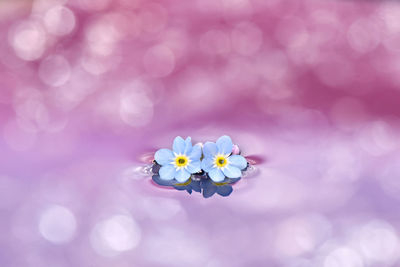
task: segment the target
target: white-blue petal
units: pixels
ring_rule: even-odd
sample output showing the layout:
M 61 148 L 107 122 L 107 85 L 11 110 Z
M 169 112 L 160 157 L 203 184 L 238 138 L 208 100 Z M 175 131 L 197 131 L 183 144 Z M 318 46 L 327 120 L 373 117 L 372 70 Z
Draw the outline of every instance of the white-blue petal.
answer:
M 178 171 L 177 170 L 175 177 L 176 180 L 180 183 L 186 182 L 190 177 L 191 175 L 187 170 L 183 169 L 182 169 Z
M 247 162 L 245 158 L 243 156 L 239 155 L 233 155 L 231 156 L 230 156 L 228 160 L 229 160 L 230 164 L 240 169 L 241 170 L 245 169 L 247 166 Z
M 225 176 L 221 170 L 216 168 L 211 169 L 208 173 L 209 177 L 215 182 L 222 182 L 225 178 Z
M 185 142 L 183 138 L 179 136 L 178 136 L 174 139 L 173 146 L 173 152 L 180 154 L 183 154 L 185 149 Z
M 199 160 L 195 161 L 192 161 L 187 167 L 187 171 L 189 171 L 191 173 L 196 173 L 201 171 L 201 164 Z
M 160 178 L 163 180 L 171 180 L 175 177 L 176 173 L 176 171 L 174 166 L 170 164 L 171 165 L 166 165 L 161 167 L 159 171 Z
M 213 167 L 213 165 L 214 163 L 212 158 L 204 158 L 201 162 L 201 167 L 205 172 L 209 172 Z
M 168 149 L 159 149 L 155 154 L 155 159 L 158 164 L 162 165 L 166 165 L 171 163 L 171 161 L 173 161 L 174 156 L 172 151 Z
M 216 143 L 218 150 L 219 153 L 226 154 L 230 154 L 232 153 L 233 145 L 231 138 L 228 136 L 223 136 L 219 138 Z
M 192 150 L 190 154 L 189 155 L 190 159 L 193 161 L 200 160 L 201 156 L 201 146 L 199 145 L 195 145 Z
M 203 149 L 204 157 L 208 158 L 211 157 L 212 159 L 217 152 L 217 145 L 215 143 L 211 142 L 206 142 L 203 147 Z
M 185 141 L 185 145 L 184 152 L 185 155 L 189 155 L 192 151 L 192 146 L 191 137 L 187 137 Z
M 242 173 L 241 173 L 240 169 L 234 166 L 229 164 L 223 170 L 223 172 L 227 177 L 232 178 L 237 178 L 241 177 Z

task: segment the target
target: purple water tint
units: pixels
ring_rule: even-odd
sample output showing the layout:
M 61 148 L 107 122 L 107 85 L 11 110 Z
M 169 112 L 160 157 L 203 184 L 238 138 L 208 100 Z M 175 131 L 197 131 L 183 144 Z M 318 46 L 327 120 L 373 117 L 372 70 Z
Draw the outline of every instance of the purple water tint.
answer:
M 83 266 L 103 267 L 152 266 L 217 266 L 352 267 L 399 266 L 400 250 L 400 150 L 400 75 L 400 4 L 395 1 L 243 0 L 149 1 L 145 0 L 2 0 L 0 4 L 0 212 L 0 267 Z M 255 171 L 234 185 L 234 192 L 228 197 L 215 196 L 205 199 L 199 194 L 191 194 L 155 187 L 145 169 L 157 149 L 168 146 L 175 136 L 191 136 L 194 142 L 214 141 L 223 134 L 229 135 L 244 155 L 257 162 Z

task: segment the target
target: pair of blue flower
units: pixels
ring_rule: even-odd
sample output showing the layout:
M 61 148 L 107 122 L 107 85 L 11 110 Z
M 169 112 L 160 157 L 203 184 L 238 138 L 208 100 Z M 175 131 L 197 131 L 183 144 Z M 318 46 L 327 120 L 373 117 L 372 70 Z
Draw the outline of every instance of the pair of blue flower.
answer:
M 160 149 L 155 154 L 155 160 L 161 167 L 159 171 L 160 178 L 163 180 L 171 180 L 175 179 L 180 183 L 184 183 L 190 178 L 192 174 L 198 173 L 203 170 L 214 182 L 222 182 L 226 177 L 231 178 L 237 178 L 241 177 L 241 170 L 244 170 L 247 166 L 247 161 L 243 156 L 237 155 L 232 155 L 233 145 L 231 138 L 228 136 L 223 136 L 218 139 L 216 143 L 212 142 L 206 142 L 204 146 L 198 145 L 193 146 L 190 137 L 187 137 L 186 140 L 179 136 L 175 138 L 173 145 L 173 150 L 167 149 Z

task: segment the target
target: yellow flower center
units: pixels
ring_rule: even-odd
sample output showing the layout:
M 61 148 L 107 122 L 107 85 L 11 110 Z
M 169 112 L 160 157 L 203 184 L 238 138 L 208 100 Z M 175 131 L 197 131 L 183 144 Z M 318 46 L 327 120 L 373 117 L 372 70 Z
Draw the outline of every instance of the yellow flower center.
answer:
M 177 155 L 175 159 L 175 163 L 176 167 L 181 168 L 182 168 L 188 165 L 189 161 L 188 157 L 187 157 L 184 155 Z
M 216 167 L 221 168 L 225 167 L 228 163 L 228 162 L 225 156 L 221 155 L 217 155 L 214 160 L 215 162 Z
M 190 179 L 183 183 L 177 183 L 174 185 L 179 186 L 187 186 L 188 185 L 193 181 L 189 178 Z

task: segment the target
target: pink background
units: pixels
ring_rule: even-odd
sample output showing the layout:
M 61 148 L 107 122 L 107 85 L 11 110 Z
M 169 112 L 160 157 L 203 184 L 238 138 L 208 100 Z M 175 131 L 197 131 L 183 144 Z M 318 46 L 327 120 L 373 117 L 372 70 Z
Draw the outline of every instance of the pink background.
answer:
M 395 1 L 241 0 L 150 1 L 142 0 L 0 0 L 0 227 L 0 266 L 11 267 L 71 266 L 116 267 L 141 266 L 242 266 L 335 267 L 398 266 L 400 255 L 400 214 L 398 210 L 400 198 L 400 120 L 400 4 Z M 148 156 L 159 148 L 170 147 L 175 136 L 191 136 L 195 142 L 213 141 L 227 133 L 245 154 L 263 158 L 253 175 L 242 179 L 229 197 L 215 196 L 207 200 L 197 193 L 190 194 L 154 187 L 143 171 Z

